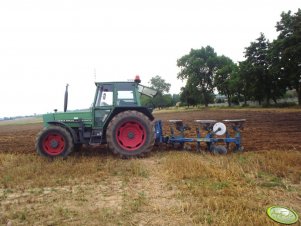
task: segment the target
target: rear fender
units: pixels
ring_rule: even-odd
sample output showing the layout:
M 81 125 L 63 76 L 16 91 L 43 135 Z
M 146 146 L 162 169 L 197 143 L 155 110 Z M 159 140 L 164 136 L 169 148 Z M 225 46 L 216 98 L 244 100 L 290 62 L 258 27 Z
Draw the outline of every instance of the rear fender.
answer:
M 46 123 L 49 125 L 53 125 L 62 127 L 66 129 L 71 135 L 74 143 L 77 143 L 78 137 L 73 129 L 64 123 L 56 121 L 51 121 Z

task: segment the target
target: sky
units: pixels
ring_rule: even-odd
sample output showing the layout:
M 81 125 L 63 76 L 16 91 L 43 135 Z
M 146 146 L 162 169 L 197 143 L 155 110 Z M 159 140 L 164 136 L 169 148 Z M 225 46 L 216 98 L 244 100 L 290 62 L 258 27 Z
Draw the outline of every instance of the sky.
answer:
M 277 38 L 275 26 L 280 19 L 281 12 L 291 10 L 294 14 L 301 5 L 299 0 L 246 0 L 242 1 L 234 0 L 212 0 L 208 1 L 200 0 L 125 0 L 113 0 L 109 1 L 99 0 L 1 0 L 0 6 L 0 117 L 39 114 L 50 112 L 54 109 L 63 110 L 65 86 L 69 84 L 69 100 L 68 109 L 76 109 L 89 108 L 93 102 L 95 90 L 94 81 L 126 81 L 140 75 L 143 85 L 148 85 L 149 80 L 154 76 L 159 75 L 172 85 L 169 93 L 179 93 L 181 87 L 185 85 L 183 81 L 176 79 L 179 69 L 176 65 L 177 60 L 188 53 L 192 48 L 197 49 L 209 45 L 213 47 L 218 55 L 224 55 L 229 57 L 235 62 L 244 60 L 244 49 L 263 32 L 270 41 Z

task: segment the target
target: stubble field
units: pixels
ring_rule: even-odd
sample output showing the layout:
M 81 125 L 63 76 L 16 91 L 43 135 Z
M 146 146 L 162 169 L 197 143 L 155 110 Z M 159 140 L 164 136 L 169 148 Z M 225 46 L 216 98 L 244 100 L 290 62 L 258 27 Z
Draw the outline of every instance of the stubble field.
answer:
M 207 153 L 201 154 L 194 151 L 193 145 L 191 151 L 181 151 L 155 147 L 153 152 L 147 158 L 126 160 L 119 159 L 108 152 L 105 147 L 95 148 L 84 148 L 81 152 L 73 153 L 68 159 L 51 161 L 36 155 L 34 148 L 35 136 L 43 126 L 39 123 L 34 123 L 14 125 L 0 124 L 0 225 L 10 222 L 14 225 L 277 225 L 265 215 L 266 208 L 272 205 L 282 205 L 290 207 L 300 214 L 301 210 L 301 109 L 247 109 L 217 110 L 210 109 L 206 110 L 154 112 L 156 119 L 161 119 L 164 124 L 164 131 L 168 132 L 167 119 L 181 119 L 193 129 L 186 132 L 187 136 L 195 137 L 194 119 L 214 119 L 220 121 L 224 119 L 247 119 L 243 133 L 243 145 L 245 150 L 242 154 L 229 152 L 226 156 L 215 156 Z M 296 225 L 301 225 L 300 220 Z

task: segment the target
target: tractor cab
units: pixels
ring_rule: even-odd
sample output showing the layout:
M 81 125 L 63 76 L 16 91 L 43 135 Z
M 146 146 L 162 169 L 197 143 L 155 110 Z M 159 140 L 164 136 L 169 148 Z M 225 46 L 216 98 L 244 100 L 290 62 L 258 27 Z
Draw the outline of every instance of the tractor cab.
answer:
M 117 110 L 117 112 L 127 110 L 125 109 L 141 108 L 142 110 L 140 99 L 141 95 L 146 95 L 150 97 L 154 97 L 157 93 L 157 91 L 148 87 L 144 86 L 140 84 L 140 78 L 136 76 L 135 81 L 121 82 L 96 82 L 96 91 L 95 98 L 92 111 L 93 111 L 94 121 L 94 127 L 102 127 L 104 126 L 108 116 Z
M 144 95 L 148 96 L 152 98 L 157 94 L 157 91 L 151 88 L 142 85 L 138 83 L 139 79 L 136 78 L 134 82 L 113 82 L 99 83 L 95 83 L 97 87 L 96 92 L 95 98 L 94 107 L 105 106 L 141 106 L 140 99 L 140 95 Z
M 97 88 L 96 89 L 95 99 L 93 105 L 94 127 L 103 127 L 105 123 L 107 118 L 112 112 L 116 107 L 130 107 L 141 106 L 139 93 L 137 91 L 137 85 L 133 82 L 108 82 L 104 83 L 95 83 Z
M 111 106 L 140 106 L 140 101 L 139 96 L 137 92 L 136 84 L 132 82 L 114 82 L 110 83 L 96 83 L 97 88 L 96 90 L 96 94 L 95 98 L 94 107 Z

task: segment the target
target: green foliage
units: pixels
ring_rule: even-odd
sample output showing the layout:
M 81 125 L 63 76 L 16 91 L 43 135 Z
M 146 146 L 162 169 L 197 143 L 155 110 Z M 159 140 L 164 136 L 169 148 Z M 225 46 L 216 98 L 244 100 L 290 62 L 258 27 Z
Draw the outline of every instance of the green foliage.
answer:
M 161 76 L 157 75 L 156 76 L 151 78 L 149 84 L 150 82 L 151 88 L 152 88 L 156 90 L 160 93 L 162 94 L 167 93 L 169 92 L 171 84 L 166 82 Z
M 199 99 L 200 93 L 195 87 L 190 87 L 189 83 L 187 83 L 186 86 L 181 88 L 180 98 L 181 102 L 188 106 L 196 106 L 199 102 L 200 104 L 200 97 Z
M 298 94 L 299 106 L 301 103 L 301 92 L 300 88 L 301 76 L 301 53 L 301 11 L 299 8 L 298 12 L 292 15 L 290 10 L 288 13 L 282 13 L 280 22 L 278 22 L 276 27 L 278 32 L 280 32 L 278 38 L 271 43 L 265 38 L 264 34 L 261 33 L 260 37 L 258 38 L 247 47 L 245 54 L 246 60 L 239 63 L 239 68 L 237 80 L 238 84 L 242 87 L 241 92 L 245 96 L 245 100 L 250 99 L 257 100 L 260 104 L 264 101 L 264 105 L 269 106 L 271 98 L 276 103 L 277 98 L 282 97 L 285 93 L 287 88 L 291 89 L 294 88 Z
M 154 107 L 153 100 L 151 97 L 143 95 L 140 96 L 141 105 L 145 107 L 153 108 Z
M 188 94 L 181 94 L 186 97 L 186 101 L 191 98 L 191 103 L 195 101 L 197 102 L 195 94 L 199 94 L 199 99 L 201 96 L 206 108 L 210 102 L 211 95 L 213 94 L 214 88 L 214 77 L 217 71 L 220 67 L 220 60 L 213 48 L 209 46 L 198 49 L 191 49 L 190 53 L 184 56 L 177 60 L 177 66 L 180 67 L 180 71 L 178 74 L 178 78 L 183 80 L 187 79 L 185 90 Z
M 220 59 L 221 68 L 218 70 L 215 76 L 214 81 L 215 86 L 219 92 L 219 93 L 227 96 L 228 101 L 228 105 L 231 106 L 231 100 L 234 94 L 239 93 L 239 81 L 237 77 L 238 73 L 238 67 L 236 64 L 235 65 L 231 59 L 225 56 L 221 56 Z
M 180 103 L 180 94 L 174 94 L 172 95 L 173 105 L 176 105 L 179 101 Z
M 232 96 L 230 100 L 231 105 L 239 105 L 240 100 L 238 96 Z
M 271 97 L 271 85 L 272 81 L 271 74 L 268 69 L 269 67 L 268 52 L 270 43 L 265 37 L 263 33 L 261 33 L 260 37 L 256 39 L 256 41 L 251 43 L 250 46 L 246 48 L 245 56 L 248 63 L 250 72 L 249 76 L 251 76 L 250 92 L 255 99 L 261 104 L 265 97 L 268 104 Z
M 279 33 L 278 39 L 273 42 L 273 50 L 272 55 L 275 62 L 273 66 L 274 71 L 280 71 L 280 77 L 284 82 L 288 88 L 295 88 L 298 96 L 299 105 L 301 105 L 301 53 L 301 8 L 296 13 L 292 15 L 291 11 L 281 13 L 281 20 L 277 23 L 276 28 Z
M 269 106 L 271 98 L 276 104 L 276 99 L 284 95 L 285 89 L 287 85 L 282 77 L 281 67 L 279 69 L 279 62 L 278 49 L 277 51 L 276 46 L 277 40 L 271 43 L 265 38 L 264 34 L 261 33 L 260 37 L 256 39 L 256 41 L 251 43 L 249 47 L 246 48 L 245 54 L 246 60 L 240 63 L 240 70 L 239 74 L 243 80 L 245 96 L 258 101 L 260 105 L 264 100 L 264 105 Z
M 152 88 L 158 91 L 158 94 L 153 98 L 152 98 L 145 96 L 141 96 L 141 102 L 142 106 L 150 107 L 152 108 L 156 108 L 169 107 L 175 105 L 174 97 L 175 99 L 175 100 L 179 99 L 179 95 L 173 97 L 171 94 L 168 94 L 171 84 L 166 82 L 161 77 L 157 75 L 157 76 L 151 78 L 149 82 Z
M 155 108 L 159 108 L 172 106 L 175 104 L 173 100 L 173 98 L 170 93 L 169 95 L 168 93 L 170 89 L 171 84 L 166 82 L 164 79 L 157 75 L 157 76 L 151 78 L 149 82 L 152 88 L 158 91 L 158 93 L 153 99 L 148 97 L 143 97 L 141 98 L 141 102 L 142 106 L 145 106 Z
M 242 95 L 244 96 L 244 102 L 245 106 L 247 104 L 246 101 L 250 99 L 252 96 L 252 68 L 250 62 L 246 61 L 242 61 L 244 62 L 239 62 L 239 68 L 238 73 L 236 78 L 237 80 L 238 86 L 240 87 Z
M 171 95 L 170 94 L 166 94 L 162 95 L 160 92 L 153 100 L 154 106 L 158 108 L 168 107 L 173 106 L 173 100 Z

